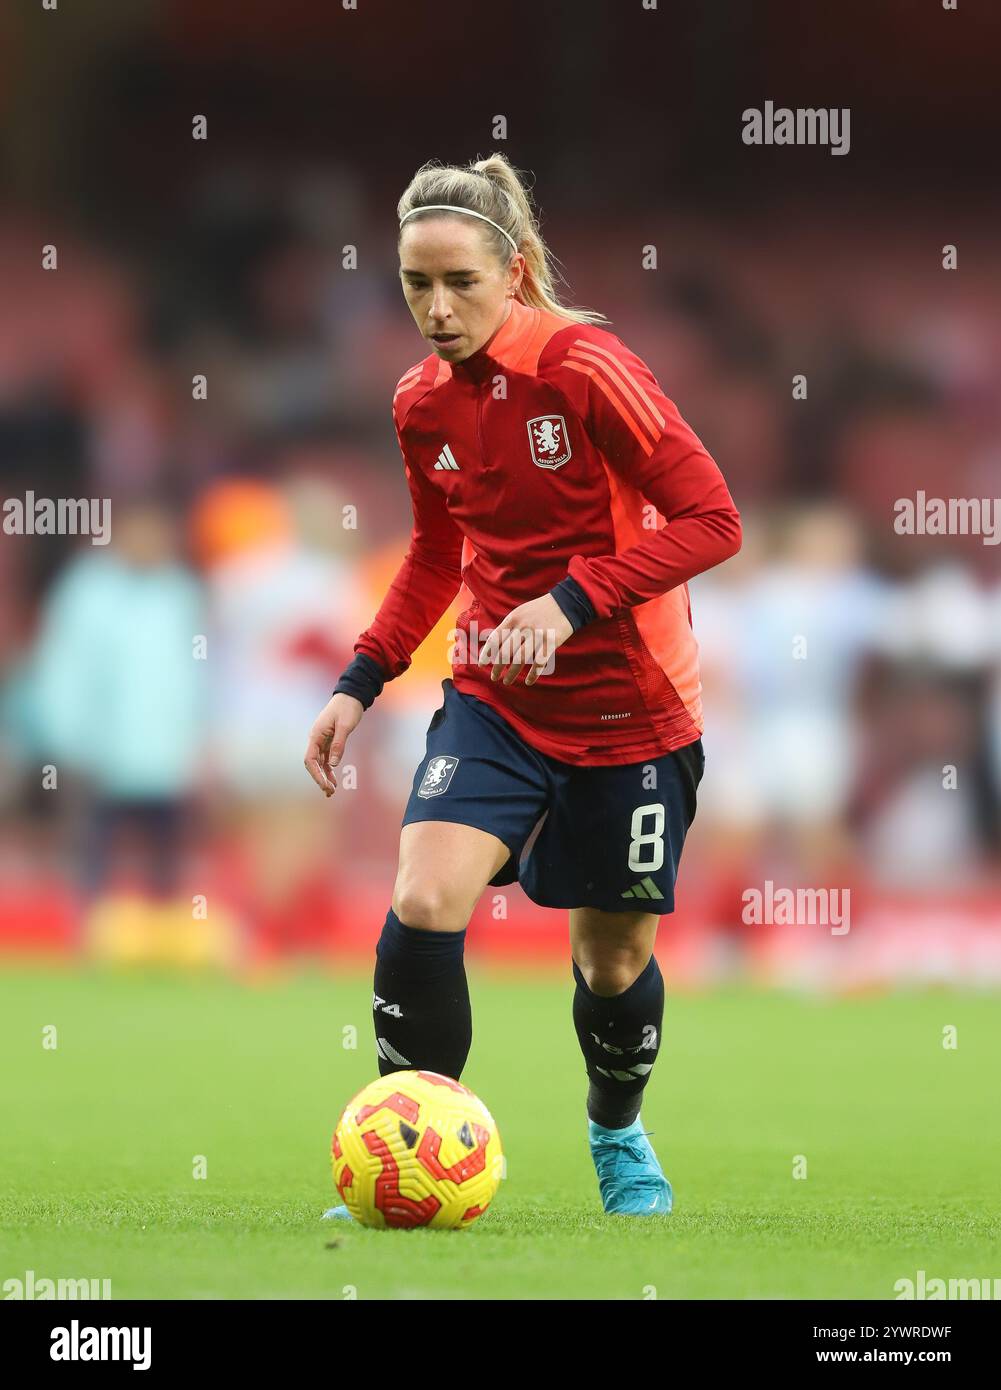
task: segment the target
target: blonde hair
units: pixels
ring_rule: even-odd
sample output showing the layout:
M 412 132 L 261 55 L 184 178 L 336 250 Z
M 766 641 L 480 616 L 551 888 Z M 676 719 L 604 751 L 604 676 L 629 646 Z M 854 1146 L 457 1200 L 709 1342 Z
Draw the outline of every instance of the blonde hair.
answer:
M 446 204 L 482 215 L 507 232 L 525 259 L 525 271 L 515 298 L 527 306 L 546 310 L 572 322 L 595 324 L 608 322 L 607 318 L 596 311 L 562 304 L 554 282 L 563 280 L 544 241 L 523 178 L 503 154 L 498 153 L 471 163 L 466 168 L 428 161 L 415 174 L 397 205 L 398 219 L 428 206 Z M 514 253 L 506 237 L 483 221 L 479 223 L 502 266 L 508 266 Z M 428 215 L 449 215 L 436 211 Z

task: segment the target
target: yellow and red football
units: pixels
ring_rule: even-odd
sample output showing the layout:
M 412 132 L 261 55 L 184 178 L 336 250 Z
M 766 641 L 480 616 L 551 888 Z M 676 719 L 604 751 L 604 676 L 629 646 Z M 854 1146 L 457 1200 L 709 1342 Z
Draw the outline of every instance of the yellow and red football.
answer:
M 333 1180 L 351 1215 L 362 1224 L 369 1227 L 465 1229 L 486 1210 L 497 1191 L 503 1168 L 501 1141 L 496 1124 L 483 1102 L 457 1080 L 429 1071 L 411 1070 L 392 1073 L 369 1084 L 345 1106 L 332 1139 Z

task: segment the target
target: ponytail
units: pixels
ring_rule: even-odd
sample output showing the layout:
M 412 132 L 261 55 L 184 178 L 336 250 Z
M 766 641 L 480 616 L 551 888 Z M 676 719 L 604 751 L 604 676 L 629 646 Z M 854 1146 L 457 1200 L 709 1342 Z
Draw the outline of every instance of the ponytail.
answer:
M 436 204 L 462 208 L 476 213 L 503 228 L 525 259 L 525 272 L 515 297 L 526 306 L 545 310 L 573 322 L 590 324 L 607 323 L 607 317 L 595 311 L 562 304 L 555 282 L 563 280 L 544 241 L 523 178 L 502 153 L 496 153 L 465 168 L 429 161 L 418 170 L 398 203 L 398 220 L 408 213 Z M 505 267 L 510 263 L 513 254 L 509 240 L 495 228 L 483 223 L 484 235 L 490 238 L 496 255 Z

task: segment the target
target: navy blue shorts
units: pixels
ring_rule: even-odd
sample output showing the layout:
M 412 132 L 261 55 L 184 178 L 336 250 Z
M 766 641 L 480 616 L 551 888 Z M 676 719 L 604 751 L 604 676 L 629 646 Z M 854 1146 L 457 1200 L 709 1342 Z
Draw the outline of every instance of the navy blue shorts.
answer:
M 510 858 L 489 883 L 499 887 L 519 880 L 529 899 L 542 906 L 556 908 L 594 907 L 606 911 L 644 911 L 662 914 L 673 912 L 675 887 L 684 838 L 696 812 L 696 792 L 706 764 L 701 739 L 679 750 L 637 763 L 580 768 L 535 751 L 489 704 L 455 689 L 450 677 L 442 681 L 445 701 L 430 720 L 425 756 L 417 769 L 402 825 L 423 821 L 444 821 L 472 826 L 495 835 L 510 849 Z

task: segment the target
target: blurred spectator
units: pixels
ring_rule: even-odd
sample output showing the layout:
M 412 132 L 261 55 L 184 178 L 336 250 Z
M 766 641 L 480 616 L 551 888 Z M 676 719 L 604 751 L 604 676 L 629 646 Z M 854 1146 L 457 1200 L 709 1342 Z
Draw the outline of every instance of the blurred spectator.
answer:
M 202 664 L 195 644 L 204 627 L 199 583 L 178 557 L 175 519 L 162 503 L 150 499 L 122 503 L 112 508 L 112 540 L 108 549 L 82 548 L 62 572 L 46 602 L 34 658 L 32 685 L 39 751 L 62 778 L 69 774 L 83 778 L 94 800 L 82 871 L 90 892 L 99 892 L 116 875 L 124 847 L 139 851 L 144 887 L 160 896 L 174 891 L 188 799 L 197 781 L 202 745 Z
M 836 851 L 856 762 L 852 701 L 863 657 L 880 621 L 881 585 L 861 564 L 862 539 L 857 525 L 842 508 L 819 505 L 772 518 L 769 558 L 758 553 L 759 542 L 752 540 L 752 553 L 740 566 L 740 583 L 721 575 L 706 613 L 706 576 L 694 584 L 693 614 L 709 674 L 706 747 L 714 751 L 719 734 L 725 734 L 725 752 L 715 758 L 705 800 L 709 816 L 725 822 L 781 825 L 804 855 L 811 846 L 830 855 Z M 728 692 L 723 711 L 713 706 L 721 676 Z

